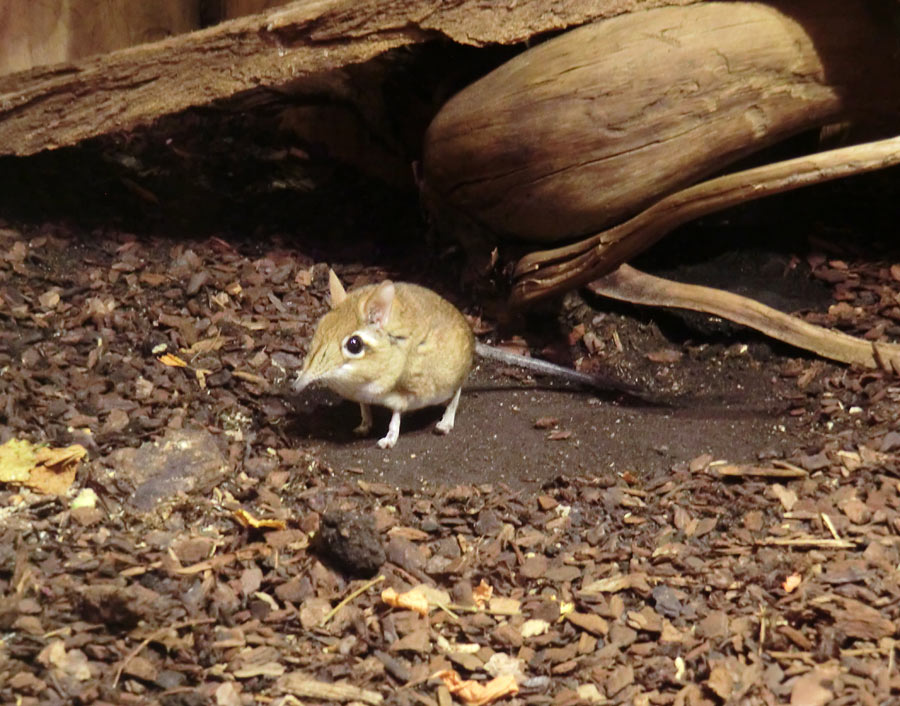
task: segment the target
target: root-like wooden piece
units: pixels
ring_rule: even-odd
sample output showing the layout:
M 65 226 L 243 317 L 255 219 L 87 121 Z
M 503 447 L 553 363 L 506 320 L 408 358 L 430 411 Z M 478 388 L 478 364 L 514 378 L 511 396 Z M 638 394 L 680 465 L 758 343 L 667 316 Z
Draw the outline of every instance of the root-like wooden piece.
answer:
M 827 181 L 881 169 L 900 164 L 900 136 L 833 150 L 738 172 L 706 181 L 669 195 L 629 220 L 586 239 L 564 247 L 531 253 L 518 261 L 514 274 L 515 281 L 510 301 L 513 306 L 525 306 L 537 300 L 579 287 L 615 269 L 652 245 L 678 226 L 695 218 L 755 199 Z
M 745 325 L 776 339 L 836 361 L 889 371 L 900 375 L 900 345 L 888 343 L 871 342 L 813 325 L 760 303 L 752 299 L 714 288 L 675 282 L 644 273 L 628 265 L 621 265 L 617 270 L 588 284 L 588 289 L 599 295 L 636 304 L 682 308 L 712 314 Z

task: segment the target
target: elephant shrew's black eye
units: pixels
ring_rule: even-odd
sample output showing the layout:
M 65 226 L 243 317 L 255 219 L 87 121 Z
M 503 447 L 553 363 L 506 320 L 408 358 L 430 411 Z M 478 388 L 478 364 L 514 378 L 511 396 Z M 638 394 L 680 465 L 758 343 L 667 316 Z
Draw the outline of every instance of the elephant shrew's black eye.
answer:
M 351 335 L 345 342 L 344 347 L 348 354 L 355 356 L 360 354 L 364 347 L 364 341 L 357 335 Z

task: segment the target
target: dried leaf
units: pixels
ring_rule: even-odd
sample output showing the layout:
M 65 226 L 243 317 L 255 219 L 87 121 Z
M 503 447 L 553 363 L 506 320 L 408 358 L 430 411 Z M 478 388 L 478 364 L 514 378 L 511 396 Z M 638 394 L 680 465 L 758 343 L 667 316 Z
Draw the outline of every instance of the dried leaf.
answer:
M 283 520 L 271 519 L 259 519 L 243 508 L 239 508 L 232 513 L 234 517 L 243 527 L 256 528 L 266 528 L 280 530 L 286 529 L 286 524 Z
M 521 627 L 520 632 L 523 638 L 528 638 L 540 635 L 546 632 L 549 628 L 550 624 L 545 620 L 535 618 L 527 620 Z
M 26 440 L 10 439 L 0 447 L 0 481 L 10 483 L 23 483 L 28 479 L 30 472 L 35 463 L 35 453 L 34 446 Z
M 439 589 L 421 584 L 402 594 L 391 588 L 387 588 L 382 592 L 381 597 L 384 602 L 394 607 L 412 610 L 424 616 L 434 607 L 448 605 L 450 601 L 449 594 Z
M 478 607 L 483 609 L 492 596 L 493 591 L 493 587 L 486 583 L 486 582 L 483 578 L 479 585 L 473 589 L 472 593 L 475 603 Z
M 504 697 L 508 695 L 518 693 L 519 687 L 514 677 L 509 674 L 499 675 L 486 683 L 469 680 L 463 680 L 455 670 L 442 670 L 432 676 L 441 679 L 449 691 L 465 703 L 471 706 L 481 706 Z
M 66 651 L 64 640 L 55 639 L 39 653 L 37 660 L 45 666 L 54 668 L 65 675 L 70 676 L 80 681 L 91 679 L 91 672 L 85 655 L 82 651 L 77 649 Z
M 225 345 L 226 341 L 222 336 L 215 336 L 210 338 L 199 340 L 186 349 L 181 349 L 180 352 L 189 357 L 192 357 L 201 354 L 219 350 Z
M 78 464 L 88 451 L 82 446 L 77 444 L 60 448 L 34 446 L 28 441 L 11 439 L 0 447 L 0 481 L 16 483 L 27 486 L 41 493 L 47 494 L 64 495 L 75 480 Z
M 800 585 L 802 581 L 802 576 L 798 573 L 794 573 L 787 577 L 783 583 L 782 586 L 786 593 L 790 593 L 794 591 Z
M 167 353 L 157 358 L 159 362 L 167 366 L 174 367 L 187 367 L 187 363 L 176 355 L 169 353 Z

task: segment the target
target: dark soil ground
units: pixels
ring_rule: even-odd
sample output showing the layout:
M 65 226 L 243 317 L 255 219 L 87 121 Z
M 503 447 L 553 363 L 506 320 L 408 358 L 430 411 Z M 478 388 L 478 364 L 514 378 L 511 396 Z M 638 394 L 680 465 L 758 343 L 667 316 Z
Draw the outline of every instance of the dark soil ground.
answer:
M 434 674 L 450 668 L 481 686 L 499 674 L 517 686 L 507 703 L 749 704 L 888 704 L 900 701 L 895 642 L 900 616 L 899 382 L 887 373 L 850 369 L 812 358 L 712 320 L 630 309 L 572 295 L 502 333 L 480 302 L 457 287 L 458 258 L 440 249 L 376 239 L 372 232 L 421 232 L 413 200 L 352 201 L 331 193 L 331 202 L 288 228 L 283 210 L 255 230 L 242 230 L 250 212 L 236 211 L 231 227 L 167 227 L 158 213 L 138 227 L 121 200 L 90 218 L 27 214 L 7 195 L 0 237 L 0 443 L 14 438 L 59 447 L 79 443 L 88 452 L 67 495 L 44 495 L 16 482 L 0 490 L 0 700 L 4 703 L 292 704 L 330 701 L 415 704 L 475 703 Z M 357 407 L 319 389 L 297 396 L 288 387 L 324 308 L 328 264 L 351 286 L 389 276 L 431 285 L 459 304 L 489 341 L 523 336 L 534 353 L 641 387 L 641 395 L 594 393 L 482 362 L 466 386 L 455 429 L 445 438 L 431 433 L 440 409 L 408 415 L 393 451 L 374 446 L 387 418 L 378 414 L 371 438 L 356 439 Z M 878 191 L 867 181 L 773 202 L 694 226 L 644 264 L 672 275 L 742 287 L 812 321 L 876 340 L 900 339 L 900 267 L 892 250 L 895 177 Z M 425 596 L 423 612 L 389 603 L 388 587 Z M 31 184 L 53 164 L 31 163 Z M 780 225 L 761 242 L 746 235 Z

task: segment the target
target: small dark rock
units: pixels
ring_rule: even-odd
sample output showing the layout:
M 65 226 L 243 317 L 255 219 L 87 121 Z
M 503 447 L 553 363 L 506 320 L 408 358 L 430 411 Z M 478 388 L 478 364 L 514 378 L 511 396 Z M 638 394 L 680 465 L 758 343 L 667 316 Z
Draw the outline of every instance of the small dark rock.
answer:
M 683 609 L 682 605 L 675 592 L 672 588 L 661 583 L 651 591 L 651 595 L 655 602 L 657 611 L 663 615 L 670 618 L 676 618 L 682 613 Z
M 348 512 L 330 512 L 322 516 L 319 530 L 315 536 L 312 547 L 322 560 L 335 565 L 350 574 L 365 577 L 372 576 L 385 561 L 385 552 L 371 516 L 363 516 Z

